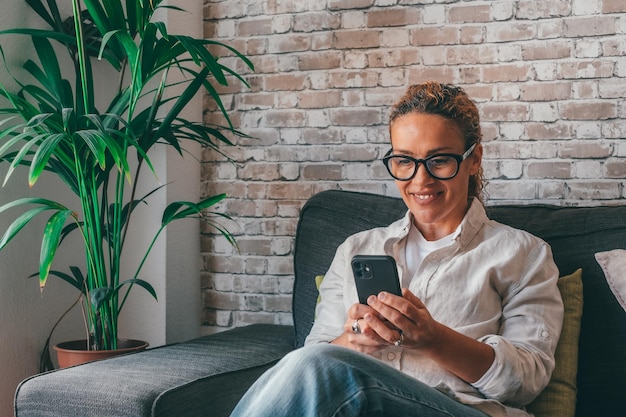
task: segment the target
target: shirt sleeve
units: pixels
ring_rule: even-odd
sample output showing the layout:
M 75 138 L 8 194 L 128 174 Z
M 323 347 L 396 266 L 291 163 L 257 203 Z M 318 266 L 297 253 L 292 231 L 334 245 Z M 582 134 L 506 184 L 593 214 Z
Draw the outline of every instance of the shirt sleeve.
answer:
M 486 397 L 515 406 L 522 406 L 531 402 L 547 385 L 555 366 L 554 354 L 561 330 L 563 317 L 563 303 L 557 286 L 558 272 L 548 245 L 542 242 L 528 253 L 527 266 L 517 285 L 513 285 L 504 296 L 502 318 L 498 334 L 485 336 L 479 339 L 493 348 L 495 352 L 495 359 L 491 367 L 480 380 L 472 385 Z
M 343 296 L 345 288 L 343 275 L 345 270 L 344 266 L 350 264 L 346 260 L 346 244 L 339 247 L 329 269 L 325 275 L 319 289 L 320 297 L 320 301 L 316 307 L 315 318 L 311 331 L 305 340 L 305 345 L 320 343 L 328 343 L 343 334 L 345 321 L 347 320 L 347 313 Z

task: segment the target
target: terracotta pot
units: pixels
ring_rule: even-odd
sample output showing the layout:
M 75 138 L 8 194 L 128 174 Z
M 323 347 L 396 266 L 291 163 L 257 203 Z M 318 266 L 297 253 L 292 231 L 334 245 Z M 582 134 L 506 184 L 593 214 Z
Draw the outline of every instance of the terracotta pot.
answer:
M 144 341 L 131 339 L 120 339 L 118 342 L 118 349 L 114 350 L 87 350 L 86 340 L 78 340 L 63 342 L 58 344 L 53 347 L 57 354 L 57 359 L 60 367 L 63 368 L 97 360 L 104 359 L 128 353 L 144 350 L 148 347 L 148 343 Z

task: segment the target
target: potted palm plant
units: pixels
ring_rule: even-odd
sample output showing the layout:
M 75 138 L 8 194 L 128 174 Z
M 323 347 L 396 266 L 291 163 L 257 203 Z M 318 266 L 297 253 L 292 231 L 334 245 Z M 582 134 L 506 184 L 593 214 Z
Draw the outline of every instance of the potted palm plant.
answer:
M 208 222 L 234 244 L 233 236 L 218 223 L 210 208 L 226 197 L 222 194 L 210 196 L 198 202 L 174 202 L 165 207 L 161 222 L 136 269 L 130 276 L 122 276 L 121 264 L 129 224 L 139 206 L 145 206 L 149 197 L 163 187 L 155 180 L 155 187 L 147 193 L 138 193 L 137 178 L 142 174 L 154 174 L 149 152 L 156 146 L 169 145 L 183 156 L 185 142 L 194 142 L 221 152 L 219 144 L 232 144 L 229 138 L 245 135 L 233 127 L 214 83 L 227 85 L 229 79 L 247 83 L 236 71 L 222 64 L 211 51 L 222 49 L 252 69 L 252 63 L 232 47 L 213 41 L 168 33 L 166 24 L 155 19 L 155 12 L 162 7 L 174 8 L 159 0 L 24 0 L 49 25 L 49 29 L 15 28 L 0 33 L 30 35 L 38 62 L 28 59 L 23 66 L 33 82 L 25 82 L 13 77 L 18 87 L 15 92 L 0 84 L 0 93 L 8 104 L 0 109 L 0 162 L 8 164 L 4 185 L 19 167 L 28 167 L 28 185 L 34 185 L 42 175 L 54 174 L 77 196 L 78 206 L 42 198 L 21 198 L 0 206 L 0 214 L 19 213 L 0 238 L 0 251 L 36 216 L 50 213 L 43 234 L 38 275 L 42 290 L 51 275 L 64 280 L 80 293 L 87 332 L 86 350 L 118 350 L 118 317 L 132 288 L 141 287 L 157 299 L 153 285 L 139 277 L 142 267 L 161 232 L 173 221 L 186 218 L 198 218 Z M 204 89 L 223 114 L 224 125 L 210 125 L 182 118 L 181 111 L 197 93 Z M 57 248 L 69 234 L 79 234 L 84 250 L 84 268 L 72 266 L 66 272 L 52 268 Z M 104 104 L 101 97 L 94 97 L 94 59 L 107 63 L 118 75 L 114 92 Z M 57 2 L 71 3 L 71 16 L 62 18 Z M 168 73 L 175 70 L 185 75 L 183 81 L 171 82 Z M 183 88 L 179 95 L 168 97 L 168 89 Z M 69 62 L 73 70 L 64 75 L 62 62 Z M 10 72 L 0 47 L 6 71 Z

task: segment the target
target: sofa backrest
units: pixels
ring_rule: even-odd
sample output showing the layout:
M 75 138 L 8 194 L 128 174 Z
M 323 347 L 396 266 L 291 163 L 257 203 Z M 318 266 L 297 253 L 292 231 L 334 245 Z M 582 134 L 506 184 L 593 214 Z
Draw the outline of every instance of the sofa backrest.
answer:
M 595 253 L 619 248 L 626 249 L 626 206 L 580 207 L 563 207 L 540 205 L 494 206 L 487 208 L 488 215 L 493 219 L 539 236 L 551 245 L 557 265 L 562 275 L 569 274 L 579 268 L 583 269 L 584 304 L 579 347 L 577 416 L 604 416 L 621 415 L 626 408 L 626 315 L 608 287 L 602 271 L 594 257 Z M 331 190 L 314 195 L 302 209 L 297 231 L 294 261 L 295 273 L 293 311 L 297 347 L 302 346 L 312 326 L 317 293 L 314 278 L 326 272 L 333 258 L 336 248 L 350 235 L 359 231 L 389 224 L 402 216 L 407 211 L 402 199 L 371 194 Z

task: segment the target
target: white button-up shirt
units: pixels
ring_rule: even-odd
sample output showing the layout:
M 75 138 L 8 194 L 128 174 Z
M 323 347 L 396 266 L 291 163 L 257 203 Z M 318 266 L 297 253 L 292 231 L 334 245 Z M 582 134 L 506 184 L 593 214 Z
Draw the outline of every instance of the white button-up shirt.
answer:
M 409 282 L 409 289 L 421 299 L 435 320 L 461 333 L 492 346 L 495 352 L 494 364 L 480 380 L 472 384 L 465 382 L 415 350 L 391 346 L 378 352 L 374 356 L 403 372 L 446 393 L 461 402 L 475 406 L 491 416 L 526 416 L 523 406 L 533 400 L 548 383 L 554 367 L 554 354 L 562 326 L 563 306 L 557 285 L 558 273 L 549 245 L 535 236 L 488 219 L 481 203 L 475 199 L 469 209 L 452 244 L 427 255 Z M 405 247 L 412 219 L 408 211 L 405 217 L 386 227 L 372 229 L 351 236 L 340 246 L 320 288 L 321 301 L 316 310 L 316 320 L 305 344 L 328 342 L 343 334 L 348 310 L 358 299 L 350 264 L 352 257 L 358 254 L 378 255 L 385 254 L 393 256 L 397 261 L 401 283 L 406 272 Z

